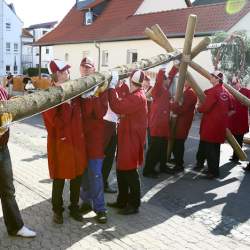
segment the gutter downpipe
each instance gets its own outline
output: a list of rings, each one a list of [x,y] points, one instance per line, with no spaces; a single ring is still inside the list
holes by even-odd
[[[98,50],[98,73],[100,70],[100,58],[101,60],[100,56],[100,52],[101,54],[100,49],[100,43],[97,43],[95,40],[94,43],[95,46]]]
[[[38,74],[40,80],[41,78],[41,50],[42,46],[40,44],[39,46],[39,63]]]

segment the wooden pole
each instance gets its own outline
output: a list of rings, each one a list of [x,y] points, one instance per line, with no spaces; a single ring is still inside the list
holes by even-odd
[[[183,50],[181,64],[180,62],[179,75],[178,82],[175,96],[175,100],[176,102],[180,102],[182,98],[183,94],[183,90],[187,71],[189,61],[190,63],[191,57],[191,51],[194,34],[196,25],[197,17],[196,15],[190,15],[188,19],[188,20],[185,37],[184,46]]]
[[[226,138],[228,142],[236,153],[239,159],[242,160],[246,160],[247,158],[246,154],[243,151],[238,143],[235,139],[231,132],[228,129],[226,132]],[[187,75],[187,79],[200,100],[202,103],[205,99],[205,95],[204,93],[190,73],[188,71]],[[201,47],[206,46],[206,42],[202,40],[192,51],[191,53],[191,57],[192,57],[198,54],[198,47],[202,52],[203,48]],[[203,69],[201,72],[197,71],[198,72],[202,74],[204,76],[210,76],[209,72]],[[162,44],[162,40],[160,43],[159,35],[154,34],[154,39],[158,41],[158,45]],[[172,52],[172,49],[167,46],[162,46],[163,48],[167,50],[167,52]],[[169,146],[167,154],[169,160],[170,155],[172,151],[170,147],[172,146]],[[195,69],[193,65],[197,65],[192,61],[190,64],[191,67]],[[167,41],[168,45],[169,44],[171,42]],[[242,94],[243,98],[245,97]]]
[[[44,111],[48,109],[61,104],[61,103],[80,95],[84,92],[86,92],[98,86],[111,79],[111,71],[113,70],[118,71],[120,79],[126,78],[134,69],[142,69],[142,70],[154,67],[166,62],[167,61],[172,58],[172,54],[160,54],[160,55],[147,59],[142,60],[133,64],[125,65],[114,68],[110,71],[99,73],[95,73],[87,77],[81,78],[74,80],[68,81],[64,83],[58,87],[51,87],[45,90],[41,90],[31,94],[23,96],[18,96],[17,98],[11,99],[7,101],[0,101],[0,114],[7,113],[11,113],[14,121],[21,120]]]
[[[249,99],[245,96],[240,93],[240,92],[235,89],[230,85],[226,83],[223,83],[223,85],[238,101],[247,106],[250,107],[250,99]],[[206,79],[210,80],[211,74],[205,69],[198,64],[192,61],[189,65],[196,71],[206,78]]]

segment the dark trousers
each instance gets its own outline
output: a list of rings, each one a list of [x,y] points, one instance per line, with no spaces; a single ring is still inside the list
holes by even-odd
[[[173,152],[174,157],[176,166],[178,166],[182,167],[184,163],[183,157],[184,159],[184,154],[185,146],[184,148],[185,140],[186,139],[175,139],[174,143]]]
[[[111,171],[115,155],[117,144],[116,124],[117,123],[106,121],[104,121],[105,127],[107,129],[103,130],[105,131],[105,149],[104,151],[105,157],[103,161],[102,169],[103,181],[104,187],[106,187],[110,184],[108,184],[108,179],[110,172]]]
[[[140,182],[139,175],[137,169],[132,170],[124,171],[117,170],[117,174],[118,192],[117,203],[121,205],[122,206],[127,206],[125,205],[131,206],[134,208],[138,208],[140,205],[140,198],[141,194],[140,190]]]
[[[55,213],[61,213],[64,211],[63,204],[63,190],[65,182],[65,179],[55,179],[53,180],[52,191],[52,208]],[[78,211],[79,207],[78,205],[80,192],[81,178],[81,176],[79,176],[74,179],[70,180],[70,201],[71,203],[69,207],[70,211],[73,212]]]
[[[236,140],[239,144],[242,149],[243,141],[244,134],[241,135],[234,135],[234,136]],[[234,150],[232,158],[234,160],[239,160],[238,156],[236,154]]]
[[[198,149],[196,156],[196,161],[197,161],[196,165],[200,167],[203,167],[204,164],[206,159],[205,150],[205,146],[204,144],[200,139]]]
[[[162,171],[165,167],[166,162],[167,158],[167,139],[164,137],[159,137],[151,136],[151,140],[146,156],[146,160],[143,172],[145,174],[151,173],[155,171],[155,166],[156,166],[159,161],[160,163],[160,168]]]
[[[200,141],[202,148],[204,149],[205,159],[207,159],[208,169],[209,173],[213,174],[215,176],[219,176],[219,172],[220,154],[220,143],[209,143],[211,142]]]
[[[15,189],[13,183],[13,178],[12,165],[9,153],[9,152],[7,145],[4,149],[0,149],[0,195],[3,213],[3,216],[6,227],[9,234],[14,235],[22,228],[24,224],[15,198]]]

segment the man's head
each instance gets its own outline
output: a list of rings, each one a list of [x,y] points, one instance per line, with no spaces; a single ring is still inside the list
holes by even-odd
[[[240,90],[242,86],[241,87],[241,82],[239,78],[235,76],[232,78],[232,85],[236,90]]]
[[[61,83],[67,81],[69,78],[69,71],[70,65],[66,64],[64,61],[56,59],[52,60],[51,60],[48,65],[48,70],[51,75],[52,75],[52,79],[53,79],[55,83],[57,82]]]
[[[80,71],[81,77],[87,76],[95,72],[95,67],[93,62],[91,58],[87,57],[84,57],[81,62],[80,65]]]
[[[210,82],[213,84],[211,85],[216,85],[220,83],[223,83],[223,73],[217,70],[210,74],[211,78],[210,76]]]
[[[141,70],[135,70],[131,73],[130,78],[130,84],[131,88],[133,85],[135,88],[139,88],[142,87],[142,86],[145,76],[144,72]]]

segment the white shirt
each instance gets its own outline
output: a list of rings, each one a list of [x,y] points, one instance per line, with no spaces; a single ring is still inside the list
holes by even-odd
[[[104,117],[103,118],[103,119],[108,121],[117,123],[118,122],[118,118],[117,114],[112,111],[108,103],[108,109]]]

